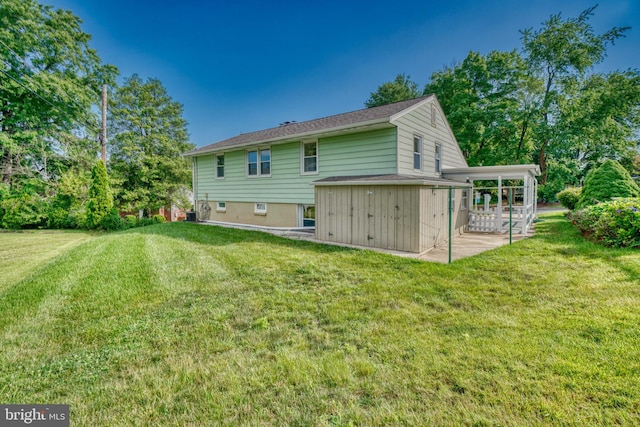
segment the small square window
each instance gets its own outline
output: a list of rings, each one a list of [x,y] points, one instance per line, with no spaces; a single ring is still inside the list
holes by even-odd
[[[254,206],[254,213],[260,215],[266,215],[267,213],[267,204],[265,203],[255,203]]]
[[[224,202],[218,201],[216,207],[216,211],[219,212],[226,212],[226,202]]]

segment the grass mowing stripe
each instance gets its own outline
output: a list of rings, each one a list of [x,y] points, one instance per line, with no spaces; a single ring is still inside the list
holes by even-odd
[[[3,353],[3,370],[23,372],[41,378],[40,388],[51,392],[57,389],[56,384],[67,375],[71,375],[78,382],[97,381],[100,372],[107,370],[107,361],[119,350],[112,345],[119,340],[119,333],[130,326],[127,312],[132,310],[139,314],[137,303],[149,304],[153,291],[147,287],[152,283],[149,265],[140,255],[143,244],[133,241],[123,250],[112,236],[104,236],[76,249],[58,263],[56,267],[45,269],[30,282],[15,286],[16,292],[4,301],[15,301],[28,292],[37,292],[40,298],[31,297],[21,300],[32,302],[24,305],[24,316],[4,334],[5,341],[13,351]],[[14,381],[8,392],[23,393],[30,389],[19,381]],[[19,362],[25,357],[33,363],[26,364]],[[33,330],[37,333],[27,333]]]
[[[560,215],[542,218],[535,237],[448,265],[435,265],[369,252],[287,240],[261,233],[186,224],[165,224],[104,236],[104,264],[96,265],[110,283],[102,287],[91,284],[97,273],[75,282],[65,293],[72,303],[46,317],[59,326],[52,341],[63,343],[42,354],[16,352],[11,360],[15,372],[4,370],[4,355],[0,353],[0,384],[18,382],[20,386],[0,389],[0,401],[38,400],[71,403],[76,425],[283,425],[578,425],[637,424],[640,411],[638,312],[637,251],[605,249],[583,241]],[[21,328],[11,325],[12,337],[0,334],[0,345],[18,345],[16,339],[27,340],[37,327],[36,316]],[[20,365],[40,369],[20,370]]]
[[[92,238],[94,234],[81,231],[32,231],[8,232],[0,230],[0,278],[0,294],[7,287],[26,278],[54,260],[58,256],[65,253],[72,248]],[[29,254],[23,257],[22,254]]]

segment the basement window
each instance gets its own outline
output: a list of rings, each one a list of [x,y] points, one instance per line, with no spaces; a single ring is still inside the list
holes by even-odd
[[[267,204],[265,203],[258,202],[254,204],[254,214],[261,215],[266,215],[267,213]]]
[[[218,201],[216,207],[216,211],[219,212],[226,212],[226,202],[220,201]]]
[[[316,223],[315,220],[315,206],[313,205],[304,205],[303,208],[303,227],[314,227]]]

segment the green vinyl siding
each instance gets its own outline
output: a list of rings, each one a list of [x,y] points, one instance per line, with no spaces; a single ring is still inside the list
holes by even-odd
[[[271,177],[246,177],[246,150],[225,151],[225,179],[215,179],[214,155],[201,156],[197,158],[197,170],[195,174],[197,178],[197,200],[204,200],[206,192],[209,200],[214,201],[260,202],[314,204],[314,191],[311,181],[333,176],[380,174],[396,174],[396,129],[394,127],[377,130],[318,139],[318,173],[311,175],[301,175],[301,156],[302,144],[299,142],[271,145]],[[270,147],[266,145],[260,147]]]
[[[398,174],[415,174],[428,177],[437,177],[441,174],[435,172],[435,147],[438,143],[442,147],[441,158],[441,168],[464,167],[468,166],[444,115],[434,99],[403,115],[394,121],[398,128]],[[422,170],[417,172],[414,168],[414,139],[416,135],[422,138]],[[436,126],[432,126],[432,114],[431,105],[435,105],[436,113]]]

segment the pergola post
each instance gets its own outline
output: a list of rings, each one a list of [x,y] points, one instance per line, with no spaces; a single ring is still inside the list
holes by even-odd
[[[495,216],[495,222],[496,220],[495,228],[496,232],[502,233],[502,177],[498,175],[498,198]]]
[[[530,184],[528,178],[528,174],[525,174],[523,178],[523,197],[522,226],[521,233],[526,234],[528,226],[528,220],[529,216],[528,214],[529,208],[528,204],[529,202]]]
[[[533,178],[533,216],[535,219],[538,215],[538,180],[535,178]]]

